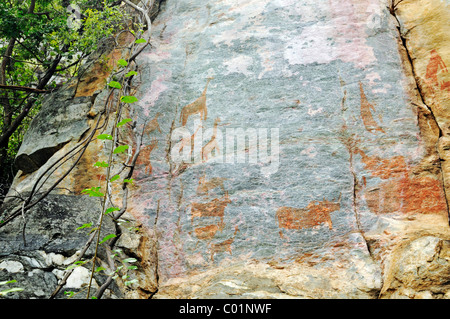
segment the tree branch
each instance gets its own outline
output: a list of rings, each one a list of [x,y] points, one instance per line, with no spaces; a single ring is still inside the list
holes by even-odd
[[[28,10],[29,15],[30,14],[33,14],[35,9],[36,0],[31,0],[30,6]]]
[[[138,11],[145,17],[147,25],[147,36],[146,43],[131,57],[130,57],[128,62],[133,60],[143,51],[146,46],[150,44],[151,32],[151,23],[152,23],[147,11],[128,0],[121,0]],[[153,2],[151,2],[151,7],[153,4]]]
[[[48,90],[44,90],[28,87],[11,85],[6,85],[0,84],[0,89],[10,90],[17,91],[22,91],[32,93],[49,93],[52,92]]]
[[[21,112],[7,128],[0,137],[0,148],[7,146],[7,142],[12,134],[13,134],[22,122],[24,118],[28,115],[35,102],[35,98],[30,98],[26,104],[23,108]],[[46,72],[38,84],[36,89],[41,90],[45,87],[55,72],[58,65],[62,58],[60,54],[52,63],[52,64]]]
[[[21,42],[17,40],[16,42],[20,45],[27,51],[33,55],[35,59],[39,61],[41,64],[45,64],[45,62],[41,59],[38,57],[38,55],[34,52]],[[6,53],[5,55],[7,55]]]

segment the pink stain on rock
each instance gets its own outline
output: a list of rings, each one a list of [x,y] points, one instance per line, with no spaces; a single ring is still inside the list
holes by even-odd
[[[337,43],[336,58],[346,62],[353,62],[357,68],[363,68],[376,60],[374,55],[373,48],[366,44],[366,37],[367,39],[366,29],[368,26],[367,22],[371,14],[370,7],[374,8],[378,4],[372,0],[351,0],[347,1],[335,0],[330,0],[332,14],[332,18],[334,22],[334,37]]]
[[[367,30],[377,26],[372,22],[372,18],[377,16],[377,13],[380,9],[380,4],[372,0],[349,0],[345,1],[337,0],[330,0],[330,6],[326,21],[321,20],[316,23],[307,26],[303,28],[300,34],[293,36],[287,43],[284,55],[290,64],[310,64],[314,63],[325,64],[338,60],[349,63],[353,63],[355,67],[363,69],[367,67],[376,60],[372,47],[367,44]]]
[[[162,74],[158,75],[156,79],[151,83],[150,91],[141,98],[141,107],[143,108],[145,116],[149,116],[151,108],[155,106],[156,101],[159,99],[161,94],[169,88],[165,83],[167,80],[171,78],[172,74],[171,70],[162,70],[163,72]]]
[[[171,57],[171,53],[166,51],[152,51],[150,52],[142,52],[141,54],[141,58],[146,59],[148,63],[159,62],[169,59]]]

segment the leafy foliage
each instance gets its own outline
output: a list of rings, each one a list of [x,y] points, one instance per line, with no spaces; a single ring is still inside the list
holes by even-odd
[[[27,89],[37,89],[43,91],[56,90],[73,77],[78,75],[79,68],[86,57],[97,49],[100,41],[117,33],[127,18],[118,5],[118,1],[108,0],[97,1],[91,0],[76,0],[76,13],[71,11],[70,1],[64,0],[34,0],[14,1],[0,1],[0,54],[1,58],[0,71],[0,106],[0,195],[2,195],[2,185],[10,184],[15,174],[13,162],[32,118],[36,115],[40,108],[42,99],[42,93],[35,93]],[[69,22],[74,16],[79,23],[75,26]],[[23,89],[11,90],[12,85]]]
[[[127,149],[128,151],[129,146],[127,145],[121,145],[114,149],[113,153],[115,154],[119,154],[125,152]]]
[[[114,35],[119,29],[124,17],[117,7],[120,1],[106,0],[102,2],[91,0],[79,0],[79,23],[71,24],[66,21],[69,16],[73,17],[74,12],[66,12],[65,7],[67,0],[26,0],[19,2],[8,1],[0,4],[0,52],[4,56],[0,65],[0,86],[7,89],[0,92],[0,110],[6,117],[0,124],[0,151],[7,152],[11,143],[15,141],[13,137],[19,125],[27,125],[26,118],[33,114],[32,109],[37,112],[40,101],[39,94],[55,89],[77,74],[79,68],[84,58],[96,49],[100,39]],[[131,63],[147,44],[147,40],[138,38],[133,30],[129,30],[136,38],[134,45],[144,44],[131,58],[118,60],[117,65],[122,75],[109,82],[107,88],[111,90],[118,90],[119,101],[107,116],[114,115],[114,125],[103,128],[112,130],[108,133],[99,134],[96,138],[104,141],[104,148],[110,152],[107,161],[97,161],[94,165],[96,172],[106,174],[99,179],[105,185],[83,189],[81,193],[99,199],[102,205],[98,220],[95,225],[91,222],[80,225],[76,230],[87,230],[90,235],[86,244],[73,264],[66,268],[69,275],[74,268],[92,264],[90,281],[87,287],[87,298],[96,299],[101,297],[103,293],[102,287],[107,287],[111,281],[120,278],[127,287],[138,282],[130,277],[130,270],[135,270],[139,267],[132,264],[139,260],[121,255],[121,251],[113,249],[120,232],[102,235],[103,220],[110,217],[117,226],[131,222],[120,218],[127,210],[127,187],[133,183],[132,175],[140,147],[139,143],[132,158],[131,145],[122,145],[120,128],[133,120],[122,116],[123,108],[139,100],[132,95],[130,88],[131,78],[139,73],[130,70]],[[93,297],[90,294],[94,273],[107,272],[108,278]],[[124,195],[121,209],[115,206],[111,200],[114,187],[121,187]],[[100,245],[108,252],[116,252],[106,262],[99,259],[98,254]],[[95,244],[93,258],[86,259],[85,253],[93,241]],[[142,8],[136,7],[146,18],[148,28],[152,25],[147,13]],[[8,159],[4,154],[0,153],[0,168]],[[20,291],[20,288],[12,288],[5,291],[0,291],[0,295],[15,291]],[[64,283],[60,283],[53,293],[51,299],[59,292]],[[66,291],[63,293],[70,298],[80,292]],[[95,137],[95,129],[85,146],[84,150]],[[127,229],[132,232],[140,231],[129,224]],[[123,2],[136,8],[129,0]],[[20,135],[17,140],[17,148],[21,141]],[[126,151],[129,156],[122,156]],[[27,207],[22,208],[22,215]],[[11,86],[20,88],[12,90]]]
[[[134,96],[122,96],[121,99],[122,102],[127,103],[134,103],[138,101],[138,99]]]

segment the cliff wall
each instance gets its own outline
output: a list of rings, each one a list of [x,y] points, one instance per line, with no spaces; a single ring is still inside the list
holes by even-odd
[[[450,298],[450,234],[448,201],[450,194],[450,134],[450,75],[449,2],[440,0],[331,0],[327,1],[293,0],[243,0],[171,1],[161,2],[160,13],[152,23],[151,44],[136,58],[133,68],[140,74],[131,81],[131,89],[139,101],[126,107],[123,113],[134,121],[119,132],[121,139],[130,146],[129,158],[139,150],[132,176],[135,182],[126,189],[112,189],[112,201],[121,207],[125,196],[127,208],[121,226],[108,221],[103,232],[116,231],[116,245],[126,256],[137,258],[138,269],[133,275],[138,281],[128,290],[120,280],[109,287],[107,297],[138,298]],[[36,198],[61,178],[60,182],[41,202],[0,229],[0,279],[14,277],[35,287],[21,296],[44,297],[51,293],[83,246],[87,234],[73,231],[80,225],[98,219],[99,201],[82,194],[82,190],[99,186],[104,174],[93,165],[106,156],[107,143],[95,139],[80,157],[66,155],[81,143],[107,114],[109,101],[116,99],[105,86],[114,76],[110,69],[118,59],[130,57],[130,50],[106,46],[85,65],[83,75],[49,97],[29,130],[16,160],[20,170],[0,217],[5,221],[30,193]],[[77,267],[64,289],[79,289],[86,284],[89,268]],[[60,166],[51,166],[63,157],[68,159]],[[106,278],[97,274],[98,286]],[[106,251],[100,257],[107,260]]]

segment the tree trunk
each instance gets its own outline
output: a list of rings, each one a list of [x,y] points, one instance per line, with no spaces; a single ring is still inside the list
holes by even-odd
[[[13,113],[9,101],[8,91],[4,90],[0,95],[0,104],[3,108],[3,112],[2,116],[3,120],[1,124],[0,123],[2,129],[1,132],[3,136],[3,131],[10,127],[12,120]],[[0,66],[0,85],[6,85],[6,70],[10,63],[15,43],[15,38],[11,38],[9,42]],[[0,143],[0,184],[5,184],[7,181],[7,172],[8,168],[6,166],[7,154],[7,150],[9,141],[9,137]],[[1,188],[3,191],[4,187]]]

